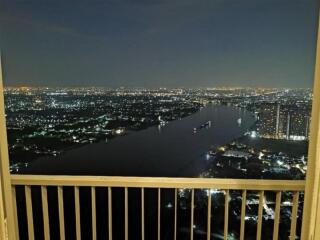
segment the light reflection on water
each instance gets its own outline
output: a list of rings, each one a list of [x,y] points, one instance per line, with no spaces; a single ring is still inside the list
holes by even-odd
[[[179,177],[198,176],[206,167],[208,163],[205,155],[211,146],[217,146],[228,143],[233,139],[242,135],[254,122],[254,117],[250,112],[236,108],[227,106],[210,106],[209,106],[194,114],[188,117],[159,126],[151,127],[145,130],[135,132],[131,132],[127,135],[111,140],[107,143],[104,141],[75,149],[55,158],[43,158],[35,161],[27,171],[31,173],[97,175],[140,176],[174,176]],[[211,120],[211,127],[199,128],[199,126]],[[241,124],[237,123],[239,118],[241,118]],[[198,128],[196,132],[194,132],[194,128]]]

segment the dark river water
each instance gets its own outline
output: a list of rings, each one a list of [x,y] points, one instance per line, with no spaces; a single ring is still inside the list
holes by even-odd
[[[84,175],[133,176],[160,176],[183,177],[198,176],[206,167],[208,163],[205,155],[211,146],[216,146],[228,143],[233,139],[240,136],[252,126],[255,120],[253,114],[245,110],[227,106],[222,106],[210,105],[196,113],[180,120],[173,121],[160,128],[157,126],[136,132],[131,132],[124,136],[118,137],[106,143],[102,142],[91,144],[78,148],[73,149],[59,156],[55,157],[41,158],[33,162],[27,170],[28,173],[39,174],[61,174]],[[193,129],[198,127],[208,121],[212,121],[211,128],[204,128],[194,133]],[[241,126],[237,121],[240,117],[242,120]]]

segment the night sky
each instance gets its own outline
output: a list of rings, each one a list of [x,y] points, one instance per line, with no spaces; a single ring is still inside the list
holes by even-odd
[[[312,87],[317,23],[317,0],[105,0],[76,1],[60,0],[0,0],[0,45],[3,57],[6,85],[31,86],[72,86],[141,87],[205,87],[228,86],[272,87]]]

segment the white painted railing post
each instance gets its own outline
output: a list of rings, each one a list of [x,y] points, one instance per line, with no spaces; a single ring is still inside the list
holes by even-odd
[[[15,234],[14,213],[12,193],[11,186],[11,182],[9,166],[8,144],[7,143],[6,122],[5,118],[4,95],[3,81],[2,68],[1,53],[0,55],[0,173],[1,183],[3,188],[4,212],[7,223],[8,236],[10,240],[15,240],[16,238]]]

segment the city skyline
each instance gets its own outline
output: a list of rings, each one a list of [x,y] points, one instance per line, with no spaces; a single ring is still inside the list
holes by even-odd
[[[108,1],[104,3],[81,1],[76,5],[70,2],[60,1],[34,1],[24,2],[3,0],[3,7],[0,11],[0,29],[1,33],[0,44],[2,51],[6,85],[49,86],[76,86],[145,87],[149,88],[164,87],[172,88],[184,86],[188,88],[223,86],[272,87],[312,88],[317,16],[317,1],[311,0],[252,1],[248,0],[238,3],[234,1],[169,1]]]
[[[33,160],[43,155],[58,156],[69,146],[80,146],[90,143],[109,142],[112,138],[156,126],[160,132],[167,131],[167,123],[190,116],[194,116],[210,109],[230,109],[235,114],[231,124],[237,129],[243,125],[244,135],[252,139],[265,139],[262,141],[288,141],[284,146],[290,142],[303,146],[309,137],[309,127],[312,95],[310,89],[229,89],[135,89],[77,88],[13,88],[5,88],[5,97],[11,161],[19,165],[13,165],[18,171],[21,166],[21,151],[27,154],[23,159]],[[189,132],[191,138],[196,137],[199,130],[202,134],[204,128],[211,128],[212,119],[215,127],[222,122],[220,118],[216,118],[212,111],[208,119],[208,114],[204,114],[205,118],[201,122],[187,128],[182,132]],[[228,128],[218,127],[214,132],[222,131],[224,136]],[[240,116],[247,111],[255,119]],[[41,143],[48,141],[49,145]],[[154,139],[157,139],[157,132]],[[226,114],[226,119],[230,116]],[[179,120],[175,124],[179,125]]]

